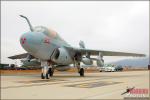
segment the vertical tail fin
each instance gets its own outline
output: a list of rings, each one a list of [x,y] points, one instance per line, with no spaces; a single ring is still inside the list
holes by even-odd
[[[85,48],[85,45],[83,41],[81,39],[79,43],[80,48]]]

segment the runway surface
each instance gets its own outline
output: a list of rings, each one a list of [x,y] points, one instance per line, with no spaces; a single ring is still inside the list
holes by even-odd
[[[129,96],[128,93],[123,95],[121,95],[122,93],[126,91],[127,87],[134,87],[140,89],[149,89],[149,71],[129,71],[125,72],[110,72],[90,73],[85,73],[85,77],[80,77],[78,73],[72,73],[66,72],[54,73],[54,76],[48,80],[44,79],[44,80],[40,79],[40,75],[36,74],[29,74],[9,75],[2,75],[1,78],[1,99],[122,99]],[[145,94],[144,96],[148,97],[149,95],[150,94]]]

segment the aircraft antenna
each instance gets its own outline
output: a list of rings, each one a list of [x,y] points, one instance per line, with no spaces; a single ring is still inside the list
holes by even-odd
[[[25,18],[29,26],[31,31],[33,31],[33,28],[29,20],[26,16],[20,15],[20,17]]]

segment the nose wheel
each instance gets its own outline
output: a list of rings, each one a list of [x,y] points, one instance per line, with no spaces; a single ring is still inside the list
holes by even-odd
[[[46,73],[46,79],[49,79],[48,73]]]
[[[48,73],[46,73],[45,77],[43,73],[41,73],[41,79],[46,79],[44,78],[49,79]]]
[[[49,68],[48,71],[47,70],[45,74],[43,73],[41,73],[41,79],[46,79],[44,78],[49,79],[49,77],[52,77],[54,72],[53,68]]]
[[[41,79],[45,79],[45,75],[44,77],[43,73],[41,73]]]
[[[54,72],[55,71],[51,68],[50,67],[45,75],[42,73],[41,74],[41,79],[46,79],[44,78],[49,79],[49,77],[52,77]]]

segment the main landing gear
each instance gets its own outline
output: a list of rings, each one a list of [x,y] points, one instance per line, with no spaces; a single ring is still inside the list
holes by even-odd
[[[80,65],[80,62],[76,63],[75,66],[77,66],[78,72],[82,78],[83,76],[84,78],[84,67],[83,69]]]
[[[82,78],[84,75],[84,69],[82,68],[80,68],[79,73]]]

